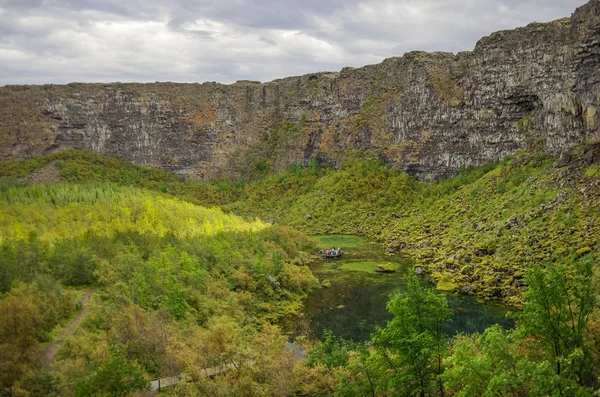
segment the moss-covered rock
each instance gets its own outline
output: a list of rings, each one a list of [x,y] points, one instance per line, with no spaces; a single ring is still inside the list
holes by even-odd
[[[458,289],[458,285],[453,281],[448,278],[443,278],[437,281],[439,282],[436,284],[436,288],[440,291],[445,292],[454,292]]]
[[[575,254],[577,256],[575,257],[580,257],[591,252],[592,252],[592,250],[588,245],[577,250]]]
[[[397,270],[393,263],[386,263],[385,264],[381,264],[377,266],[375,271],[377,272],[388,273],[395,273]]]

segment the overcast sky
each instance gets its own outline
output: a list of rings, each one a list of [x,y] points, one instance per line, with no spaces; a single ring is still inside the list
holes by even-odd
[[[337,71],[344,67],[377,63],[388,57],[397,56],[411,50],[452,51],[472,50],[479,38],[497,30],[523,26],[532,21],[544,22],[568,16],[587,0],[169,0],[0,0],[0,85],[82,82],[140,82],[159,81],[192,82],[216,81],[228,84],[241,79],[267,81],[277,78],[325,70]]]

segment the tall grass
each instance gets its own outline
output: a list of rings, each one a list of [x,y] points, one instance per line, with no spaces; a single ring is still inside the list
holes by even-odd
[[[124,187],[108,184],[93,183],[85,184],[51,184],[25,185],[13,182],[0,182],[0,201],[9,204],[49,204],[60,206],[72,203],[106,203],[118,201],[138,195],[141,190],[133,187]]]

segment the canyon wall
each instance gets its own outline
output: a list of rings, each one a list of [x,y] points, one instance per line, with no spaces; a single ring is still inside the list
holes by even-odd
[[[600,138],[599,122],[600,72],[600,0],[592,0],[567,18],[548,23],[533,23],[523,28],[495,33],[480,40],[473,51],[456,54],[413,52],[362,68],[347,68],[335,73],[318,73],[263,83],[243,81],[228,86],[216,83],[192,84],[159,83],[147,84],[83,84],[0,87],[0,160],[24,158],[67,148],[86,149],[148,166],[164,168],[191,179],[240,178],[271,170],[282,170],[292,164],[309,164],[312,160],[336,166],[349,156],[371,154],[380,158],[395,168],[428,181],[453,175],[462,167],[494,161],[521,150],[537,150],[556,154],[579,142]]]

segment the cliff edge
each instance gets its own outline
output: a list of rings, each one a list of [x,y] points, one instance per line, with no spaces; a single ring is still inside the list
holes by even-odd
[[[150,84],[83,84],[0,87],[0,160],[23,158],[68,148],[86,149],[145,165],[162,168],[192,179],[238,178],[271,169],[280,170],[297,163],[308,164],[312,159],[335,166],[354,152],[370,152],[395,168],[427,180],[450,176],[463,166],[477,165],[496,160],[523,149],[558,153],[579,142],[600,138],[598,107],[600,94],[600,0],[593,0],[580,8],[569,18],[495,33],[480,40],[473,51],[456,54],[413,52],[362,68],[346,68],[338,73],[318,73],[261,83],[244,80],[231,85],[213,83],[195,84],[154,83]]]

